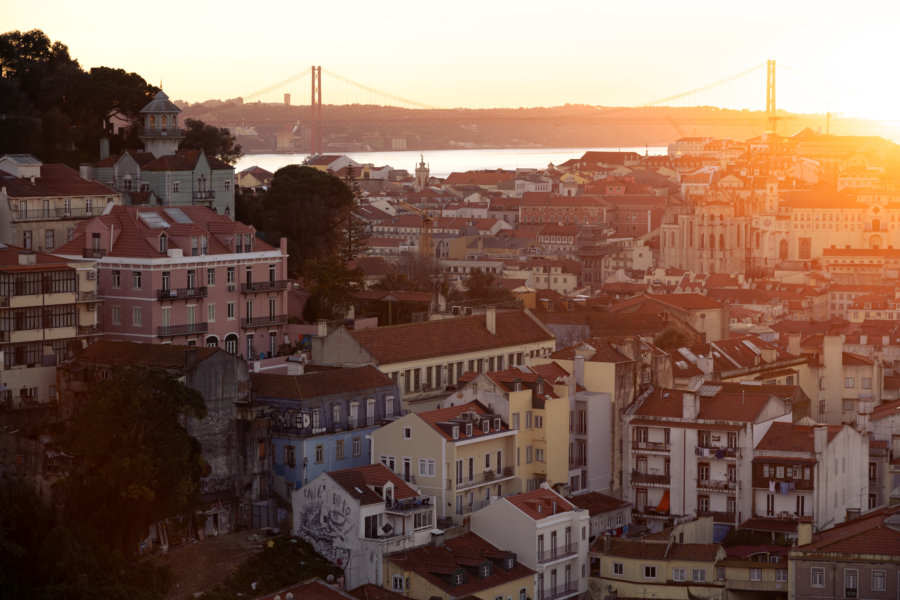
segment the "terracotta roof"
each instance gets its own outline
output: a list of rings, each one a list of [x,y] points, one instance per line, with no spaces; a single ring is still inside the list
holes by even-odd
[[[490,419],[488,432],[484,432],[478,421],[467,421],[473,423],[472,434],[468,435],[461,416],[465,413],[474,412],[477,416],[491,414],[478,400],[465,404],[417,413],[422,420],[447,440],[454,440],[452,433],[452,425],[459,425],[458,440],[464,440],[473,439],[510,430],[501,420],[500,429],[495,428],[495,423]]]
[[[103,195],[120,195],[116,191],[98,182],[81,178],[78,171],[61,164],[41,164],[40,169],[40,177],[35,178],[34,184],[27,178],[19,178],[4,171],[0,171],[0,187],[5,187],[8,196],[12,198],[88,196]]]
[[[509,181],[515,178],[515,171],[507,171],[498,169],[491,171],[486,170],[482,171],[452,172],[445,180],[443,186],[449,186],[463,184],[469,184],[495,186],[502,182]]]
[[[353,596],[340,590],[335,587],[324,582],[317,578],[313,578],[300,584],[294,584],[278,591],[253,598],[252,600],[273,600],[277,597],[282,599],[286,598],[288,593],[293,594],[293,597],[299,600],[353,600]]]
[[[391,291],[387,290],[361,290],[355,293],[356,299],[380,301],[383,300],[388,301],[409,302],[428,303],[434,300],[434,294],[427,292],[420,292],[400,290]]]
[[[512,554],[492,545],[472,532],[447,540],[439,546],[428,545],[389,555],[384,558],[405,571],[412,571],[453,598],[460,598],[494,588],[512,582],[532,582],[535,572],[517,561],[515,566],[508,571],[502,568],[502,559]],[[464,583],[457,585],[451,585],[448,576],[461,570],[466,574]],[[492,574],[486,577],[481,577],[477,567],[489,561],[493,564]]]
[[[37,271],[52,270],[73,270],[65,260],[49,254],[38,252],[15,246],[4,244],[0,244],[0,271],[7,272]],[[34,255],[34,265],[25,264],[25,265],[20,264],[20,255]]]
[[[337,369],[307,373],[300,375],[284,375],[265,373],[251,373],[251,384],[255,395],[260,398],[283,399],[294,399],[299,400],[372,389],[393,385],[393,380],[373,366],[368,365],[362,367]]]
[[[630,506],[629,502],[597,492],[590,492],[586,494],[580,494],[572,496],[569,500],[572,504],[578,507],[589,511],[589,514],[592,516],[625,507]]]
[[[900,415],[900,400],[892,400],[894,401],[885,402],[874,408],[871,416],[871,420],[879,420],[897,415]]]
[[[540,488],[532,491],[505,497],[503,498],[533,520],[537,521],[564,512],[573,512],[578,508],[558,494],[548,489]],[[555,501],[556,507],[555,513],[553,505]]]
[[[900,505],[878,509],[815,534],[810,544],[797,547],[796,552],[834,553],[841,554],[875,554],[896,556],[900,563],[900,532],[897,528],[900,517]],[[893,523],[893,528],[887,524],[888,519]]]
[[[448,355],[483,351],[492,349],[550,341],[554,337],[523,310],[496,311],[496,335],[487,330],[484,315],[429,321],[351,331],[351,335],[376,358],[379,364],[388,364]]]
[[[363,466],[328,472],[327,475],[348,492],[351,496],[359,501],[361,506],[377,504],[384,504],[384,498],[373,490],[374,486],[381,487],[390,481],[394,486],[394,499],[401,499],[414,498],[420,496],[419,492],[410,486],[398,476],[380,462]]]
[[[702,420],[731,421],[754,422],[771,398],[768,394],[738,393],[720,393],[711,398],[701,398],[700,403],[701,407],[697,418]]]
[[[374,584],[367,583],[347,592],[359,600],[406,600],[406,596],[385,588],[382,588]]]
[[[634,411],[633,415],[675,418],[681,418],[683,415],[683,397],[686,392],[682,390],[660,389],[654,389],[647,397],[641,405]]]
[[[808,453],[814,453],[814,427],[782,422],[774,422],[754,449],[760,451],[784,451]],[[828,443],[841,430],[842,426],[828,425]]]
[[[168,344],[149,344],[121,341],[98,340],[79,352],[75,358],[79,362],[96,363],[106,365],[139,365],[169,369],[184,369],[190,354],[194,353],[197,362],[201,362],[216,353],[225,351],[216,348],[183,346]]]
[[[788,533],[797,531],[798,519],[788,519],[757,517],[753,517],[740,524],[740,529],[746,529],[759,531]]]

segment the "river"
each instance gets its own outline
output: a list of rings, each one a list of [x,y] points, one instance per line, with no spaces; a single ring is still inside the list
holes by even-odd
[[[640,154],[661,155],[667,152],[667,147],[622,147],[618,148],[539,148],[430,150],[422,152],[425,162],[429,164],[431,176],[445,178],[452,172],[485,169],[546,168],[549,163],[559,164],[573,158],[578,158],[588,151],[632,151]],[[389,152],[356,152],[336,153],[348,156],[358,163],[379,166],[389,165],[396,169],[405,169],[412,175],[419,160],[420,151],[393,151]],[[306,154],[273,154],[249,154],[241,158],[235,166],[237,173],[251,166],[258,166],[271,172],[290,164],[300,164],[307,158]]]

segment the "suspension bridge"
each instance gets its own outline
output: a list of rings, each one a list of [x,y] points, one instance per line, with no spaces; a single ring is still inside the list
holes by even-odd
[[[682,92],[627,107],[606,107],[599,98],[596,106],[606,120],[616,120],[616,110],[624,113],[631,108],[670,107],[674,108],[711,107],[754,114],[757,119],[763,113],[769,130],[776,130],[780,120],[795,118],[787,112],[810,115],[824,115],[842,111],[828,82],[822,81],[782,64],[776,65],[775,60],[768,60],[750,68]],[[311,153],[322,153],[322,123],[329,118],[323,115],[323,106],[362,105],[442,111],[448,119],[451,108],[434,106],[362,83],[318,66],[313,66],[242,97],[245,103],[261,103],[308,107]],[[677,131],[683,135],[682,128],[670,117],[666,117]],[[429,112],[429,118],[440,119],[440,113]],[[732,115],[722,117],[733,121],[741,117]]]

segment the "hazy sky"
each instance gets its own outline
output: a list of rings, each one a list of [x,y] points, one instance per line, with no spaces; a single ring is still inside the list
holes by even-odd
[[[599,105],[636,105],[685,92],[728,77],[774,58],[778,61],[778,105],[790,110],[827,111],[900,119],[900,81],[893,67],[900,37],[900,2],[779,0],[737,1],[636,1],[501,2],[496,0],[443,2],[395,0],[372,2],[184,0],[128,3],[101,1],[0,0],[0,31],[42,29],[52,40],[64,42],[83,67],[110,66],[136,72],[155,85],[161,82],[171,98],[190,101],[245,96],[320,64],[327,71],[395,95],[438,107],[514,107],[579,103]],[[765,68],[753,77],[696,97],[695,103],[743,105],[761,109],[765,103]],[[371,101],[325,75],[323,102]],[[309,77],[264,99],[273,102],[288,90],[296,104],[309,102]]]

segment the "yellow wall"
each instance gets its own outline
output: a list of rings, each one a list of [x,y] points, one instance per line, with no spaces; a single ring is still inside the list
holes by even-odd
[[[461,597],[467,594],[448,594],[444,589],[435,585],[414,571],[405,571],[387,560],[383,571],[384,575],[383,588],[391,589],[393,574],[403,574],[405,583],[407,576],[410,580],[410,589],[402,591],[403,596],[416,599],[436,597],[451,599]],[[516,600],[519,598],[519,589],[525,588],[527,597],[534,598],[534,575],[528,575],[503,584],[477,591],[474,595],[480,598],[491,600],[499,596]],[[467,570],[466,575],[467,587],[478,580],[478,576]],[[495,565],[495,569],[500,568]]]

